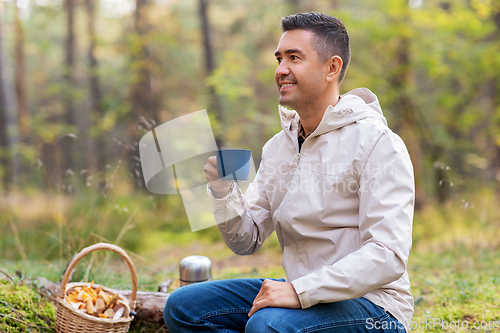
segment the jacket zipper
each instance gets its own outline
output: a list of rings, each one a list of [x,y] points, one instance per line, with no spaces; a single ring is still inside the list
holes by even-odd
[[[301,157],[300,153],[298,153],[295,159],[294,164],[294,165],[293,169],[294,175],[298,167],[298,165],[300,161],[300,155]]]

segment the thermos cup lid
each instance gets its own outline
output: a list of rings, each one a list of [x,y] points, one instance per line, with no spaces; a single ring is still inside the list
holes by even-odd
[[[198,255],[194,255],[185,258],[181,260],[180,265],[180,280],[187,282],[198,282],[210,280],[212,276],[211,267],[211,263],[210,259],[204,256]]]

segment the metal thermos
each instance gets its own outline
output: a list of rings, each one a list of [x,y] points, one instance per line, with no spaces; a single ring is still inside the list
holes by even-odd
[[[181,260],[179,268],[180,274],[180,287],[187,285],[200,282],[207,281],[211,280],[212,276],[211,265],[210,259],[204,256],[194,255],[185,258]]]

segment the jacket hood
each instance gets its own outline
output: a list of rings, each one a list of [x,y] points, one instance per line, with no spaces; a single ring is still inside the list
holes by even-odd
[[[338,129],[365,118],[380,118],[386,126],[387,122],[383,114],[377,96],[367,88],[357,88],[341,96],[340,101],[333,107],[330,105],[326,110],[320,123],[311,135],[320,135],[330,131]],[[298,123],[300,118],[297,112],[286,108],[280,105],[279,110],[282,128],[286,133],[298,129]]]

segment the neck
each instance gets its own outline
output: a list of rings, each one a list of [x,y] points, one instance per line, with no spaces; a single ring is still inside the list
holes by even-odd
[[[301,108],[301,110],[294,110],[299,114],[300,118],[300,122],[304,130],[306,137],[310,135],[318,126],[322,119],[326,110],[330,104],[333,108],[337,104],[340,99],[339,91],[332,95],[332,98],[324,102],[314,106],[312,105],[305,108]]]

